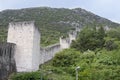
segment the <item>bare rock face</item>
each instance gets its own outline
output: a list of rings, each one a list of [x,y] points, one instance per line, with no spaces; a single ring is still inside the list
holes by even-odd
[[[9,43],[0,43],[0,80],[7,80],[8,77],[11,73],[16,72],[16,65],[14,57],[14,50],[15,44]]]

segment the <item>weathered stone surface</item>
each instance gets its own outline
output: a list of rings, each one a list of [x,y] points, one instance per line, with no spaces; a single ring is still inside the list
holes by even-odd
[[[42,48],[41,46],[40,51],[40,57],[41,61],[40,59],[40,65],[52,59],[55,55],[55,54],[61,50],[60,44],[58,43],[53,45],[52,45]]]
[[[34,22],[35,23],[34,21],[25,21],[23,22],[13,22],[9,23],[8,33],[7,42],[8,42],[16,44],[15,52],[15,56],[14,56],[15,58],[17,70],[17,72],[28,72],[35,71],[39,69],[39,62],[41,58],[40,57],[40,34],[39,29],[35,26]]]
[[[11,43],[0,43],[0,80],[7,80],[8,77],[11,73],[16,72],[16,66],[14,56],[14,50],[15,44]]]

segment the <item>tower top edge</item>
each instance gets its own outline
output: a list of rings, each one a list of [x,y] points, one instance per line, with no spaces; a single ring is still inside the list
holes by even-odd
[[[19,22],[11,22],[8,24],[13,26],[14,25],[28,25],[33,24],[34,26],[35,21],[23,21]]]
[[[40,29],[36,26],[35,21],[22,21],[20,22],[11,22],[9,23],[9,27],[13,27],[22,26],[30,26],[28,25],[35,27],[35,29],[39,31],[40,34]]]

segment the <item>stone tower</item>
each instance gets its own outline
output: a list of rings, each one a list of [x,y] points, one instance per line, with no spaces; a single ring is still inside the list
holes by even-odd
[[[15,22],[9,23],[8,35],[7,42],[14,43],[16,44],[15,54],[15,58],[17,70],[19,72],[28,72],[38,70],[40,62],[40,35],[39,31],[37,27],[35,27],[34,22],[35,21],[30,21],[26,22]]]
[[[59,42],[60,40],[60,45],[61,49],[66,49],[70,47],[70,38],[69,37],[67,38],[60,37]]]

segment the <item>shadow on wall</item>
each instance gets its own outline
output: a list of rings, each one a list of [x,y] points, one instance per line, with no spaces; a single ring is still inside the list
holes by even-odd
[[[40,50],[41,59],[40,62],[41,60],[40,64],[42,64],[52,59],[55,55],[55,54],[61,50],[60,44],[58,42],[57,44],[51,45],[44,48],[41,47]]]
[[[14,52],[15,44],[11,43],[0,43],[0,80],[9,80],[7,78],[11,73],[16,72],[16,66],[14,56]]]

